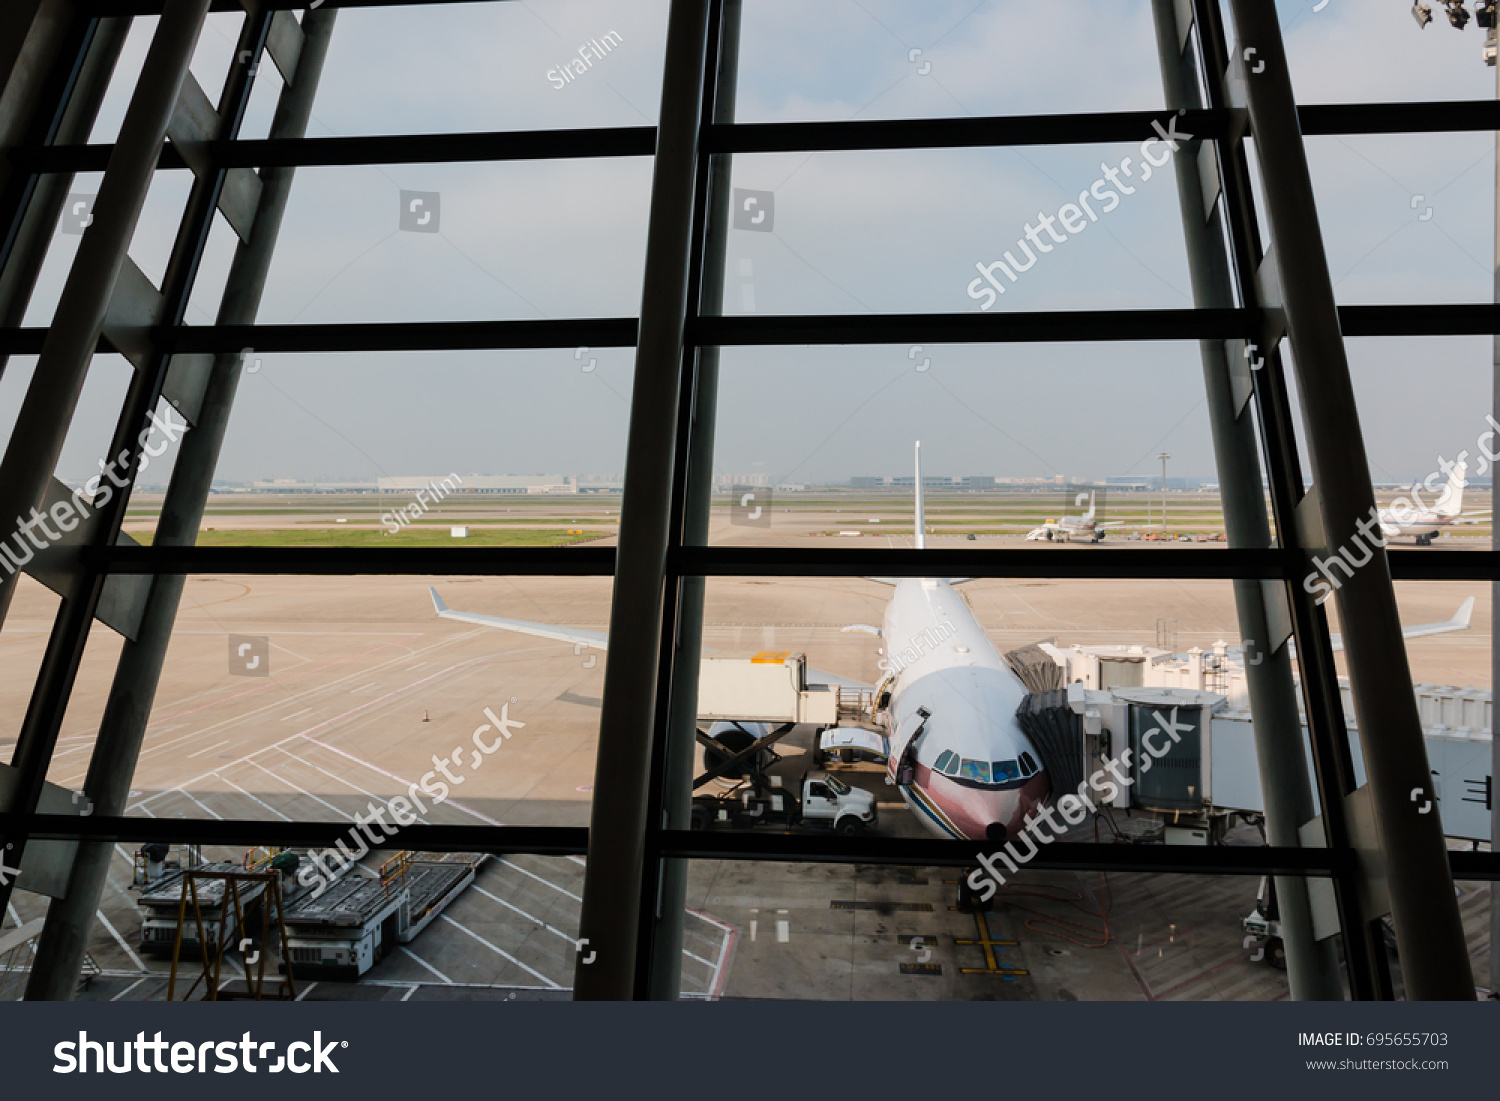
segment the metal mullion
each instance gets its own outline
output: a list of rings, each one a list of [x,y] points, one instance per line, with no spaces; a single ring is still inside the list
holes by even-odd
[[[28,201],[35,187],[37,170],[28,171],[25,165],[29,152],[42,150],[51,144],[61,126],[75,86],[84,68],[99,25],[98,20],[85,20],[76,15],[40,96],[41,106],[33,116],[28,132],[20,142],[6,151],[9,163],[0,197],[0,269],[8,263]]]
[[[96,117],[129,29],[127,20],[102,22],[74,19],[58,52],[45,88],[38,96],[39,105],[21,144],[11,147],[9,169],[0,169],[0,371],[12,350],[3,346],[7,328],[21,323],[44,261],[53,244],[55,228],[72,181],[71,174],[48,176],[26,170],[21,163],[27,151],[73,136],[86,136]],[[35,353],[40,353],[46,329],[36,329]]]
[[[672,691],[661,710],[665,723],[659,735],[653,806],[647,839],[648,859],[660,876],[653,913],[644,916],[652,928],[642,930],[644,998],[673,1001],[680,995],[684,912],[690,866],[686,860],[665,860],[659,850],[660,831],[690,828],[698,720],[697,693],[702,648],[706,577],[679,573],[669,555],[669,576],[677,594]],[[711,509],[718,396],[719,348],[693,345],[690,335],[685,354],[673,528],[678,548],[707,544]],[[691,315],[717,314],[722,298],[729,215],[730,158],[702,155],[697,167],[689,291]],[[741,0],[715,0],[710,10],[709,43],[703,78],[700,129],[734,118],[741,15]]]
[[[591,813],[589,864],[580,921],[580,936],[594,945],[592,963],[575,971],[575,999],[624,999],[635,995],[646,834],[649,827],[650,760],[656,727],[657,689],[671,524],[679,398],[682,384],[695,193],[700,146],[700,114],[711,0],[672,0],[668,15],[657,152],[654,164],[638,343],[632,393],[615,582],[611,596],[610,643],[596,761],[597,782]]]

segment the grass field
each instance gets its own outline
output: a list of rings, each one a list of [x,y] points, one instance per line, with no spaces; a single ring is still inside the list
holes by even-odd
[[[553,547],[583,542],[591,537],[572,535],[553,529],[472,529],[467,539],[453,539],[446,531],[406,529],[394,535],[363,528],[328,527],[319,529],[279,529],[208,531],[200,532],[196,545],[202,547],[371,547],[394,548],[429,547]],[[149,544],[152,538],[151,532],[131,532],[138,541]]]

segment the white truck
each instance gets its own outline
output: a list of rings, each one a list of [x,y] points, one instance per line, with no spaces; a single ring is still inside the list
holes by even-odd
[[[772,777],[765,783],[753,783],[723,795],[703,795],[694,797],[691,824],[695,831],[725,826],[742,829],[771,824],[783,827],[830,829],[844,836],[854,836],[874,827],[877,820],[876,800],[870,793],[852,786],[825,771],[819,770],[805,773],[797,791],[779,786],[780,777]]]

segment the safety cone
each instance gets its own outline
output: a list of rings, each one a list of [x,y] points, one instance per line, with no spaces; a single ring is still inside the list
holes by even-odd
[[[422,722],[430,722],[427,710],[424,709],[423,715]]]

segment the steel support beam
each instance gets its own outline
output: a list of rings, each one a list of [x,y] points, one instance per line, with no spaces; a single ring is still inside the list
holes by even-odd
[[[696,672],[701,654],[706,578],[698,574],[678,578],[680,589],[677,640],[662,787],[662,829],[689,830],[698,717]],[[712,499],[720,350],[717,346],[697,347],[689,417],[687,469],[678,476],[686,481],[681,543],[693,546],[707,546]],[[704,222],[695,299],[699,316],[721,313],[729,221],[731,155],[701,158],[698,207]],[[685,912],[690,861],[658,858],[661,878],[650,952],[648,998],[674,1001],[680,993]],[[711,103],[704,103],[704,119],[716,125],[734,122],[742,0],[723,0],[716,13],[717,43],[712,42],[704,85],[712,90]]]
[[[623,497],[590,830],[589,865],[580,924],[581,945],[574,980],[575,998],[627,1000],[638,996],[637,963],[647,826],[654,734],[658,727],[658,684],[662,647],[675,644],[663,637],[665,591],[673,507],[672,496],[686,334],[704,72],[707,58],[709,0],[673,0],[668,18],[663,84],[649,218],[639,339],[633,381]]]
[[[0,326],[20,326],[45,257],[50,248],[73,177],[71,173],[43,174],[21,166],[28,154],[61,145],[87,141],[129,30],[129,19],[90,20],[63,18],[56,9],[72,10],[66,0],[49,0],[27,45],[28,87],[9,89],[0,104],[0,114],[16,113],[0,126],[0,142],[10,154],[9,164],[0,164]],[[0,368],[6,357],[0,351]]]
[[[1302,402],[1308,452],[1325,555],[1350,547],[1362,563],[1335,591],[1375,823],[1376,849],[1359,852],[1362,873],[1370,881],[1383,879],[1388,889],[1407,995],[1413,999],[1473,1000],[1474,984],[1439,816],[1421,812],[1421,800],[1435,800],[1384,543],[1369,531],[1376,515],[1373,490],[1286,59],[1276,8],[1259,0],[1229,0],[1240,46],[1255,58],[1254,70],[1243,69],[1249,118],[1255,140],[1284,317]]]
[[[1287,848],[1299,845],[1299,827],[1316,817],[1290,657],[1285,639],[1274,638],[1267,613],[1267,590],[1260,581],[1242,580],[1233,582],[1241,636],[1256,657],[1245,664],[1261,783],[1265,795],[1268,844]],[[1227,341],[1202,341],[1201,346],[1208,411],[1213,436],[1227,535],[1231,548],[1273,547],[1258,454],[1256,417],[1259,409],[1237,399]],[[1197,308],[1232,308],[1237,304],[1223,223],[1230,204],[1218,201],[1221,176],[1213,145],[1196,141],[1184,144],[1173,157],[1195,301]],[[1299,1000],[1343,1000],[1344,993],[1334,941],[1316,942],[1306,880],[1299,877],[1277,877],[1276,888],[1292,998]],[[1197,28],[1180,26],[1177,0],[1152,0],[1167,107],[1191,109],[1204,107],[1191,32]]]
[[[1491,883],[1489,921],[1490,943],[1488,984],[1492,998],[1500,999],[1500,890]],[[1500,799],[1496,790],[1500,783],[1500,737],[1495,737],[1492,729],[1492,752],[1489,784],[1486,790],[1491,814],[1490,852],[1500,852]],[[1496,132],[1495,174],[1494,279],[1494,301],[1500,306],[1500,132]],[[1491,583],[1491,673],[1492,694],[1496,686],[1500,686],[1500,649],[1494,638],[1495,624],[1500,624],[1500,581]],[[1492,342],[1492,417],[1500,422],[1500,334]],[[1495,523],[1492,510],[1492,550],[1500,553],[1500,524]],[[1500,63],[1495,66],[1497,82],[1496,100],[1500,102]]]
[[[93,223],[82,238],[0,468],[0,529],[8,539],[41,500],[55,467],[101,333],[119,275],[127,255],[210,0],[167,0],[95,203]],[[0,574],[0,624],[4,621],[16,583],[15,573]]]
[[[83,788],[98,814],[123,815],[175,622],[185,579],[181,574],[155,577],[136,639],[124,644]],[[184,437],[160,515],[155,541],[158,545],[191,546],[196,540],[242,370],[241,356],[226,353],[216,358],[195,428]],[[71,999],[114,852],[113,842],[97,841],[80,844],[65,898],[51,902],[26,991],[27,1000]],[[292,168],[265,169],[251,239],[239,245],[230,270],[217,319],[220,324],[251,323],[257,313],[295,172]],[[334,11],[310,11],[302,24],[304,40],[293,82],[282,91],[270,132],[277,137],[298,137],[306,131],[336,15]]]

